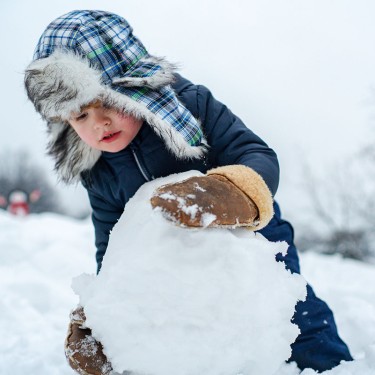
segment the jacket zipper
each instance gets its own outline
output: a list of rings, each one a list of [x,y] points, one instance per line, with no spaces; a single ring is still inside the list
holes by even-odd
[[[133,147],[130,147],[135,160],[138,168],[145,179],[147,182],[151,181],[151,180],[148,176],[143,168],[135,151]]]

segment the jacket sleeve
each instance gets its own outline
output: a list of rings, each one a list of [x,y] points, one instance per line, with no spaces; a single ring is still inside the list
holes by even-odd
[[[107,249],[110,232],[121,216],[124,210],[119,210],[118,206],[116,206],[104,199],[93,191],[83,180],[82,182],[87,190],[92,210],[92,220],[95,230],[95,244],[96,248],[97,274],[100,271],[104,255]]]
[[[268,145],[245,125],[240,118],[235,115],[222,103],[214,98],[211,92],[205,87],[200,85],[196,86],[185,79],[178,75],[176,85],[177,92],[188,109],[201,121],[203,128],[209,147],[209,160],[212,167],[216,167],[239,164],[247,166],[254,170],[263,178],[272,194],[274,196],[277,190],[279,181],[279,166],[276,154]]]

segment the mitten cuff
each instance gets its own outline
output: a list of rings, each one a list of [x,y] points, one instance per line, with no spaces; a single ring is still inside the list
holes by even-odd
[[[242,165],[230,165],[212,169],[207,172],[207,175],[220,175],[225,177],[235,185],[249,197],[257,206],[259,213],[259,224],[255,227],[248,227],[252,230],[257,231],[263,228],[267,225],[274,215],[273,206],[273,200],[272,195],[267,185],[264,180],[259,174],[249,167]]]

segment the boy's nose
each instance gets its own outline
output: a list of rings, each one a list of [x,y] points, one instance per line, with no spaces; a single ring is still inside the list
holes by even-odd
[[[95,127],[99,129],[99,128],[106,127],[110,126],[111,122],[111,121],[110,117],[105,114],[97,114],[95,118]]]

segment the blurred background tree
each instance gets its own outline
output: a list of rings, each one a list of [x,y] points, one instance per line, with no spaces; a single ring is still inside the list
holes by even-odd
[[[44,212],[65,213],[60,205],[57,190],[53,187],[48,178],[44,169],[35,163],[27,152],[21,151],[5,151],[0,154],[0,208],[10,211],[20,212],[11,208],[11,202],[16,200],[18,203],[18,209],[22,208],[19,201],[22,200],[22,195],[27,201],[27,209],[25,204],[22,209],[29,211],[24,213],[40,213]]]
[[[345,257],[366,261],[375,261],[375,236],[374,232],[375,224],[375,150],[372,145],[364,148],[350,159],[341,161],[329,169],[324,166],[325,174],[318,176],[320,169],[308,165],[304,165],[304,191],[308,196],[309,204],[304,213],[303,229],[299,234],[296,241],[301,250],[310,250],[328,254],[340,254]]]

